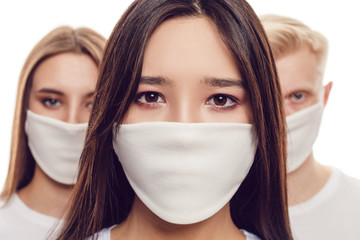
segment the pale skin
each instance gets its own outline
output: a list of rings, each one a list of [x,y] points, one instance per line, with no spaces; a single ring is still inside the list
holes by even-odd
[[[142,79],[138,89],[136,99],[130,108],[124,120],[128,124],[140,122],[161,121],[196,123],[201,122],[228,122],[251,123],[251,110],[246,92],[243,87],[240,73],[230,52],[222,41],[214,24],[206,18],[201,17],[183,17],[168,20],[161,24],[155,31],[149,41],[145,51],[142,73]],[[111,230],[111,239],[126,239],[131,240],[135,239],[178,240],[186,239],[190,240],[201,239],[207,240],[218,239],[237,239],[242,240],[246,239],[244,235],[234,224],[231,218],[229,203],[211,217],[198,223],[183,225],[172,224],[163,220],[150,211],[136,195],[131,212],[125,221]]]
[[[37,114],[56,119],[70,123],[83,123],[88,121],[89,119],[98,72],[95,62],[88,56],[83,54],[67,53],[62,53],[53,56],[46,59],[39,65],[35,71],[29,97],[29,110]],[[74,185],[65,185],[57,182],[45,174],[37,164],[36,164],[33,178],[29,184],[18,192],[19,196],[24,203],[32,209],[40,213],[57,218],[61,218],[65,212],[65,208]]]
[[[276,59],[276,64],[283,96],[285,112],[287,116],[299,111],[321,101],[326,105],[332,85],[331,82],[324,86],[322,82],[324,69],[324,64],[314,52],[312,52],[308,46],[302,46],[301,48]],[[288,189],[288,202],[289,206],[297,205],[310,199],[322,189],[330,177],[331,171],[328,167],[322,165],[315,160],[312,152],[305,161],[299,168],[292,172],[288,173],[287,179]]]

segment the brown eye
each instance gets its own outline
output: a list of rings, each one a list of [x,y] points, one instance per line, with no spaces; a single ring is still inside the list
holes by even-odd
[[[166,103],[165,102],[165,100],[160,93],[154,92],[144,92],[137,95],[136,102],[142,104],[154,106],[157,105]]]
[[[224,109],[229,109],[237,104],[238,102],[236,98],[232,96],[224,94],[217,94],[212,96],[207,100],[206,104],[211,106],[216,109],[221,109],[226,110]]]
[[[159,98],[159,94],[154,92],[147,92],[149,93],[145,93],[144,95],[146,102],[151,103],[157,102]]]
[[[224,106],[227,102],[228,97],[224,95],[217,95],[213,97],[214,101],[213,99],[215,105],[220,106]]]

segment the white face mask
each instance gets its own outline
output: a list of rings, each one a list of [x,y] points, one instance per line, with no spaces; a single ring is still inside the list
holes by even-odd
[[[287,125],[287,149],[288,153],[287,162],[287,171],[288,173],[292,172],[301,166],[309,156],[311,154],[313,145],[318,135],[319,130],[322,117],[323,109],[324,108],[322,102],[319,102],[307,108],[286,117]]]
[[[136,194],[151,211],[165,221],[176,224],[191,224],[207,219],[216,213],[229,202],[247,175],[254,160],[256,148],[256,141],[251,124],[231,123],[188,123],[166,122],[143,123],[122,125],[116,135],[114,135],[113,146],[128,179]]]
[[[36,162],[39,166],[49,177],[58,182],[64,184],[71,185],[76,183],[79,160],[84,144],[84,140],[88,123],[76,124],[72,124],[36,114],[28,110],[25,125],[25,130],[28,140],[28,145],[33,156]]]

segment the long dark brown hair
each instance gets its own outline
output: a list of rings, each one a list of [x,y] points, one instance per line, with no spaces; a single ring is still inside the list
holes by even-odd
[[[126,219],[133,203],[134,193],[125,176],[124,172],[112,147],[113,129],[115,123],[118,127],[135,98],[141,75],[144,52],[150,36],[160,24],[170,18],[186,16],[206,17],[215,23],[222,39],[232,53],[247,89],[252,111],[254,128],[258,138],[258,145],[253,166],[245,180],[231,200],[230,205],[232,219],[238,228],[245,229],[266,240],[284,240],[291,239],[287,210],[285,168],[286,149],[285,144],[285,127],[280,90],[274,63],[267,39],[259,20],[245,0],[138,0],[131,5],[116,25],[108,41],[101,67],[96,96],[87,134],[85,147],[81,158],[79,179],[75,187],[75,193],[59,239],[83,239],[94,234],[103,228],[120,223]]]

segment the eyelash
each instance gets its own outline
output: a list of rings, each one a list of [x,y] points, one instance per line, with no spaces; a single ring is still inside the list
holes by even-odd
[[[93,101],[89,101],[91,102],[86,103],[86,108],[91,109],[93,108]]]
[[[55,98],[44,98],[40,100],[45,107],[53,109],[60,107],[63,104],[62,101]],[[90,109],[90,111],[93,107],[93,101],[89,101],[85,103],[85,108]],[[55,101],[55,103],[53,104],[51,104],[51,101]]]
[[[299,93],[294,93],[290,95],[290,98],[295,101],[302,101],[304,99],[305,95],[304,93],[298,92]],[[301,97],[299,98],[295,96],[297,95],[301,95]]]
[[[52,98],[45,98],[41,100],[41,101],[45,107],[51,108],[55,108],[59,106],[60,105],[56,105],[59,104],[61,105],[62,104],[60,100]],[[51,101],[55,101],[57,103],[52,104]]]
[[[207,105],[210,105],[210,107],[217,111],[228,110],[232,109],[237,105],[239,104],[239,100],[236,98],[230,95],[224,94],[215,94],[211,96],[210,96],[206,102]],[[230,105],[226,106],[216,105],[209,104],[210,101],[213,101],[215,104],[214,99],[216,97],[222,97],[226,99],[226,101],[224,105],[229,104],[228,102],[229,100],[231,101]]]
[[[145,107],[152,108],[158,108],[160,104],[165,103],[165,100],[163,96],[159,93],[151,91],[147,91],[149,92],[142,92],[136,95],[136,103],[141,105]],[[145,101],[140,99],[147,96],[145,95],[148,94],[155,94],[157,98],[161,98],[163,100],[159,103],[160,102],[146,102],[146,98]]]
[[[225,110],[229,110],[235,107],[235,106],[239,104],[239,100],[236,98],[230,95],[224,94],[215,94],[211,96],[206,100],[206,105],[210,106],[213,109],[217,111]],[[165,98],[159,93],[150,91],[148,92],[142,92],[136,95],[136,99],[135,101],[136,103],[145,107],[152,108],[156,108],[161,107],[160,104],[166,103]],[[222,97],[226,99],[226,101],[224,105],[228,104],[229,99],[231,101],[230,106],[219,106],[210,102],[210,101],[214,102],[214,97]],[[161,102],[146,102],[146,100],[141,100],[141,98],[145,98],[147,94],[155,94],[156,100],[158,100],[158,98],[162,98]]]

